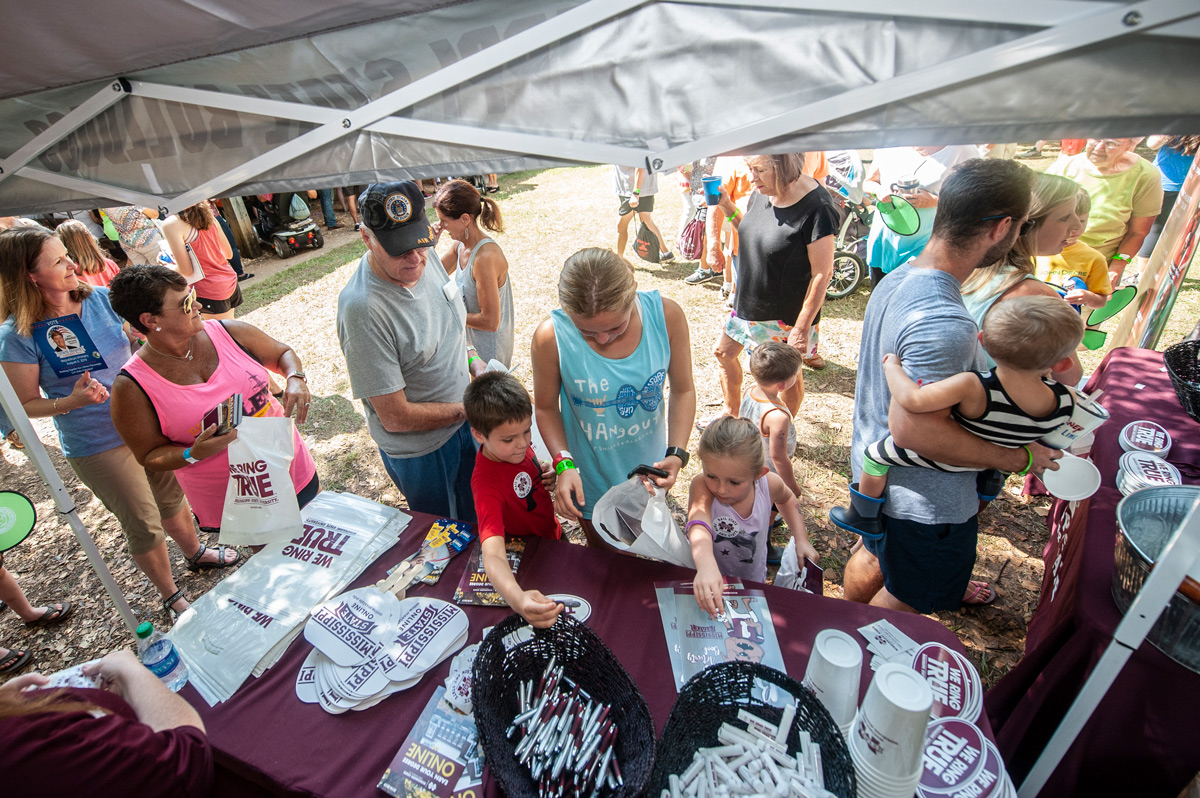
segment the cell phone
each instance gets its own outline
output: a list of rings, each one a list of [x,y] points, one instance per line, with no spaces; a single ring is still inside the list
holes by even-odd
[[[633,469],[626,478],[631,478],[635,476],[652,476],[661,478],[665,478],[669,476],[669,472],[665,470],[650,465],[642,464]]]

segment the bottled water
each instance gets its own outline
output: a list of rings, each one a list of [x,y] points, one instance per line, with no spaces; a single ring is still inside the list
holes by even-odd
[[[141,662],[153,673],[173,692],[177,692],[188,682],[188,670],[169,638],[156,630],[150,622],[143,622],[136,630],[138,641],[138,656]]]

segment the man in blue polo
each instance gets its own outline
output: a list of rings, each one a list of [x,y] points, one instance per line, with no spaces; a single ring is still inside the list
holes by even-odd
[[[1034,173],[1014,161],[973,159],[955,167],[944,182],[929,243],[917,258],[899,267],[872,292],[863,323],[856,390],[851,458],[854,488],[861,473],[865,446],[891,433],[898,446],[912,449],[929,459],[972,468],[1017,472],[1027,468],[1026,450],[999,447],[971,434],[951,418],[949,411],[911,415],[893,403],[881,365],[885,354],[898,354],[909,377],[928,383],[983,367],[975,322],[962,303],[960,286],[975,269],[995,263],[1010,251],[1028,214]],[[988,585],[969,586],[976,555],[978,503],[975,472],[945,472],[922,468],[894,468],[889,471],[887,493],[880,518],[883,538],[865,541],[846,565],[843,594],[850,600],[919,613],[958,608],[969,595],[969,603],[987,603],[993,596]],[[1030,472],[1040,474],[1059,453],[1031,443]]]
[[[362,222],[361,235],[367,249],[354,275],[338,297],[337,334],[346,359],[353,397],[363,402],[369,432],[380,449],[383,465],[413,510],[475,522],[475,513],[470,484],[476,449],[466,421],[461,397],[470,379],[472,363],[479,372],[485,366],[467,345],[465,329],[466,310],[455,283],[449,280],[433,248],[436,238],[426,216],[423,195],[415,182],[372,183],[359,198]]]

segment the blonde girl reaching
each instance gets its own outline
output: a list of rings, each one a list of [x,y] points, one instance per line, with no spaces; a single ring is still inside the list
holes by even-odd
[[[723,589],[723,576],[760,582],[766,581],[766,563],[772,504],[776,506],[794,536],[797,556],[817,561],[818,556],[809,539],[796,496],[778,475],[768,470],[759,432],[754,423],[746,419],[724,416],[712,422],[704,431],[699,442],[698,455],[702,463],[701,473],[691,480],[687,532],[697,569],[693,589],[699,606],[713,617],[719,614]]]

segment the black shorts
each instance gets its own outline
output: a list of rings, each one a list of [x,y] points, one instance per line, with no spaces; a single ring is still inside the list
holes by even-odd
[[[239,306],[243,303],[243,298],[240,287],[241,286],[235,285],[235,291],[231,296],[223,300],[217,300],[209,299],[197,296],[197,300],[201,308],[202,312],[210,314],[218,314],[226,312]]]
[[[654,208],[654,195],[646,196],[639,196],[639,202],[637,207],[633,208],[629,205],[630,195],[619,195],[620,203],[619,216],[623,217],[634,212],[652,212]]]
[[[977,516],[959,524],[930,525],[881,515],[883,537],[877,540],[863,539],[864,547],[878,558],[885,585],[890,594],[922,614],[943,610],[955,610],[960,608],[975,563],[978,527]]]

